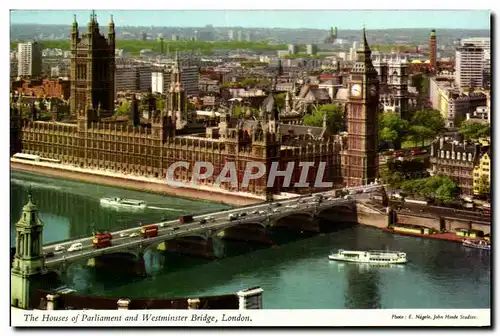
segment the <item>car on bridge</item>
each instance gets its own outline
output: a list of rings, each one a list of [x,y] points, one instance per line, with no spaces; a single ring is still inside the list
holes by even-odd
[[[57,251],[62,251],[66,249],[65,246],[61,245],[57,245],[54,250]]]
[[[72,252],[82,250],[83,246],[82,243],[75,243],[71,245],[67,250],[68,252]]]

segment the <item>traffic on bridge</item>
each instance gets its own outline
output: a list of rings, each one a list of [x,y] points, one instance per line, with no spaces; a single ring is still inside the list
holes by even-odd
[[[126,249],[139,246],[159,244],[164,241],[180,237],[193,235],[212,230],[216,231],[221,229],[245,223],[262,221],[268,218],[294,214],[293,213],[309,211],[313,208],[323,210],[344,203],[350,203],[380,189],[382,185],[375,184],[340,190],[334,190],[306,195],[290,199],[264,203],[208,214],[194,216],[190,215],[181,216],[179,219],[157,223],[111,232],[95,232],[94,236],[60,242],[43,247],[47,267],[54,266],[67,262],[90,258],[101,255],[120,252]]]

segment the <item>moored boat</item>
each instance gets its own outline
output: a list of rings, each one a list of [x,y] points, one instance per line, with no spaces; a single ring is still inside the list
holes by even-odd
[[[113,197],[115,198],[104,198],[100,199],[100,203],[103,205],[116,206],[123,207],[138,208],[143,209],[147,207],[147,203],[145,201],[129,199],[124,199],[117,197]]]
[[[480,249],[487,250],[491,250],[491,244],[485,240],[477,239],[478,240],[465,239],[462,244],[463,244],[463,246]]]
[[[383,228],[383,230],[394,234],[424,238],[436,239],[454,242],[461,243],[463,242],[464,237],[469,237],[474,238],[477,233],[472,230],[466,230],[467,232],[471,231],[468,236],[464,236],[461,229],[455,231],[455,233],[451,232],[439,232],[433,229],[428,228],[414,225],[402,224],[398,224]]]
[[[397,251],[349,251],[341,249],[336,253],[329,255],[329,260],[352,262],[360,263],[379,264],[402,264],[407,262],[406,253]]]

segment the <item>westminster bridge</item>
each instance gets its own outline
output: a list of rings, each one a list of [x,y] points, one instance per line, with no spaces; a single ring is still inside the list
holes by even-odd
[[[284,227],[300,231],[319,232],[319,219],[325,219],[335,222],[356,222],[356,199],[367,197],[368,193],[365,193],[367,186],[349,189],[351,196],[343,198],[334,196],[339,193],[335,191],[323,192],[289,199],[247,206],[213,213],[194,216],[192,222],[182,224],[179,219],[148,224],[158,224],[158,236],[149,238],[142,238],[139,233],[140,227],[129,228],[111,232],[113,236],[113,246],[95,249],[92,243],[93,236],[76,239],[71,239],[43,246],[43,253],[52,257],[46,257],[45,264],[48,268],[56,269],[69,263],[87,261],[91,263],[96,261],[96,257],[107,255],[132,257],[140,260],[146,251],[153,248],[185,254],[213,258],[217,256],[214,238],[229,239],[271,244],[270,229],[274,227]],[[71,252],[56,251],[56,247],[62,245],[66,249],[74,243],[81,243],[82,249]],[[202,219],[210,219],[206,222],[201,224]],[[302,219],[300,220],[289,220],[293,217]],[[319,202],[317,196],[322,196]],[[236,218],[230,219],[231,214]]]

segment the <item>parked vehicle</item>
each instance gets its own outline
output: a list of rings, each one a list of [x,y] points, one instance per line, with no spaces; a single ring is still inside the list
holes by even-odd
[[[57,245],[55,248],[55,251],[62,251],[66,249],[65,246],[61,245]]]
[[[147,238],[156,237],[158,234],[158,225],[152,224],[154,225],[147,225],[142,227],[141,230],[141,235],[143,238]]]
[[[200,219],[200,224],[206,224],[207,222],[207,220],[206,219],[202,219],[201,221]]]
[[[94,234],[94,237],[92,242],[94,248],[99,248],[108,247],[112,245],[112,236],[110,233],[106,232],[101,232],[103,233],[98,233]]]
[[[228,218],[230,221],[237,219],[239,217],[235,214],[230,214],[229,213]]]
[[[55,253],[53,252],[48,252],[44,254],[45,258],[50,258],[55,256]]]
[[[140,235],[136,232],[134,232],[129,235],[130,238],[137,237]]]
[[[238,215],[241,217],[244,217],[248,214],[246,212],[242,212]]]
[[[194,221],[194,219],[192,215],[184,215],[180,217],[179,221],[184,224],[185,223],[189,223]]]

